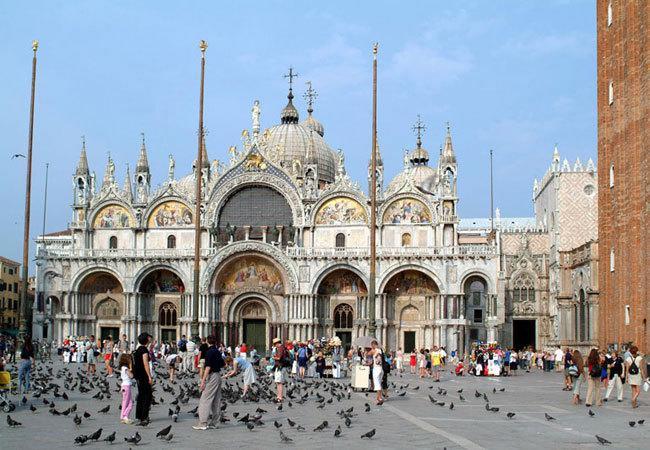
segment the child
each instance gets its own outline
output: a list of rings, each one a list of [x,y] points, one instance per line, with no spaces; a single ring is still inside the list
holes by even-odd
[[[129,417],[133,404],[131,389],[131,378],[133,377],[132,368],[132,358],[130,354],[122,353],[119,358],[119,362],[121,378],[122,403],[121,412],[121,423],[126,424],[131,424],[134,422]]]

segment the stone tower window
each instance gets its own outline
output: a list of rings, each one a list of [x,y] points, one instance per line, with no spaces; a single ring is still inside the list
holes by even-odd
[[[176,248],[176,239],[175,235],[169,235],[167,238],[167,247],[168,249],[172,249]]]
[[[116,236],[111,236],[109,239],[109,249],[117,249],[118,247],[118,241]]]
[[[335,238],[335,247],[338,248],[345,248],[346,238],[345,234],[343,233],[338,233]]]

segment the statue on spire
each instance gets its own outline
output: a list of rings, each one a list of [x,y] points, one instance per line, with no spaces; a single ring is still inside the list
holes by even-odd
[[[254,100],[253,106],[251,110],[252,118],[252,127],[253,135],[256,136],[259,134],[260,128],[260,115],[261,111],[260,104],[259,100]]]
[[[172,154],[169,154],[169,159],[168,174],[168,178],[170,182],[174,180],[175,165],[175,161]]]

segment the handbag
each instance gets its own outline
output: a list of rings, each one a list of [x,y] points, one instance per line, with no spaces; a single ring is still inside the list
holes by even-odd
[[[574,363],[573,365],[569,366],[568,371],[569,376],[573,377],[577,377],[579,373],[578,368]]]

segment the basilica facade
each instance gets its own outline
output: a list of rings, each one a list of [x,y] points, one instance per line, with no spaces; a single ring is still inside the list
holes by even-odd
[[[346,345],[368,332],[369,317],[368,292],[369,281],[370,201],[361,186],[347,175],[343,151],[335,151],[326,143],[324,126],[315,118],[310,100],[305,121],[301,121],[290,92],[278,124],[262,131],[258,101],[252,108],[252,129],[243,131],[241,148],[230,147],[230,162],[210,161],[204,142],[203,167],[194,166],[188,175],[176,178],[174,157],[170,156],[166,182],[153,187],[144,138],[134,173],[129,173],[120,187],[110,157],[100,184],[88,166],[85,143],[73,179],[72,220],[67,230],[40,236],[37,241],[37,297],[33,309],[33,335],[52,340],[71,335],[116,336],[125,332],[131,339],[144,330],[166,342],[189,334],[192,315],[194,228],[198,219],[201,227],[201,269],[198,304],[201,336],[213,333],[226,344],[245,342],[265,349],[273,337],[302,340],[338,335]],[[449,126],[436,162],[422,144],[419,126],[416,143],[404,156],[402,170],[390,181],[384,179],[384,166],[379,153],[377,169],[377,266],[375,318],[378,338],[387,348],[407,350],[438,345],[461,352],[477,341],[500,341],[510,345],[527,343],[538,347],[561,341],[561,315],[551,294],[554,275],[560,278],[560,248],[552,254],[547,211],[531,219],[496,219],[492,225],[478,219],[461,220],[457,212],[459,171]],[[201,217],[194,215],[196,176],[202,179]],[[533,322],[518,338],[512,322],[526,319]]]

